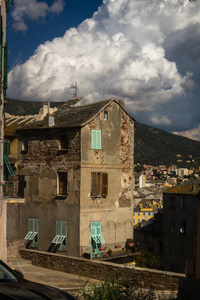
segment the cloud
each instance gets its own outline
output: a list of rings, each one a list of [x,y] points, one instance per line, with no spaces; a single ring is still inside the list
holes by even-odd
[[[195,141],[200,141],[200,124],[197,128],[193,128],[193,129],[180,132],[172,132],[172,133],[186,137],[190,139],[197,140]]]
[[[72,28],[66,31],[63,37],[56,38],[50,42],[48,41],[38,47],[33,55],[24,64],[18,65],[9,72],[9,97],[30,100],[40,100],[61,101],[69,99],[69,91],[68,87],[76,81],[78,82],[78,96],[83,96],[86,102],[90,102],[112,97],[125,100],[127,110],[134,115],[145,112],[149,122],[153,124],[163,124],[166,128],[172,125],[170,114],[176,104],[185,99],[193,99],[194,94],[198,89],[200,79],[199,74],[200,65],[199,54],[200,22],[200,1],[178,0],[142,0],[105,0],[91,19],[87,19],[76,28]],[[160,116],[155,115],[154,111],[160,111]],[[44,6],[41,13],[46,11]],[[192,104],[189,100],[185,102]],[[184,109],[189,112],[188,107]],[[164,112],[168,111],[169,115]]]
[[[159,117],[152,117],[151,120],[153,124],[158,125],[170,125],[171,123],[171,121],[169,120],[167,116],[163,116],[161,117],[157,118]]]
[[[44,18],[48,13],[54,13],[58,14],[62,11],[64,7],[64,3],[63,0],[57,0],[50,6],[49,7],[45,1],[39,2],[36,0],[14,0],[14,7],[11,13],[13,20],[14,20],[13,27],[16,31],[27,31],[28,27],[25,21],[29,19],[34,21],[40,18]]]

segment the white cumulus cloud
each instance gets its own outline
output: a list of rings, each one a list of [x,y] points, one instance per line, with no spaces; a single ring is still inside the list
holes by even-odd
[[[165,108],[190,94],[198,83],[197,73],[200,67],[199,54],[200,22],[200,1],[178,0],[141,0],[105,0],[91,19],[87,19],[76,28],[72,28],[66,31],[64,36],[46,42],[38,47],[33,55],[24,63],[16,66],[9,72],[9,97],[13,97],[26,100],[40,100],[61,101],[69,99],[69,91],[68,87],[76,81],[78,82],[78,96],[83,96],[86,102],[90,102],[112,97],[125,100],[128,111],[132,113],[149,112],[149,121],[153,124],[171,125],[170,119],[164,112]],[[24,3],[26,13],[32,12],[32,19],[38,15],[30,9],[31,3],[40,4],[35,0],[14,0]],[[41,2],[40,15],[45,14],[47,10],[45,3]],[[163,110],[162,117],[154,117],[153,112],[158,109]],[[25,15],[21,5],[21,16]],[[192,46],[196,45],[195,52]],[[187,45],[190,40],[190,47]]]
[[[36,20],[40,18],[44,18],[48,13],[54,13],[58,14],[62,11],[64,7],[64,3],[63,0],[58,0],[54,1],[52,5],[50,6],[49,7],[45,1],[39,2],[36,0],[14,0],[14,6],[12,11],[11,14],[14,21],[13,26],[16,31],[26,31],[28,28],[26,21],[27,19]]]

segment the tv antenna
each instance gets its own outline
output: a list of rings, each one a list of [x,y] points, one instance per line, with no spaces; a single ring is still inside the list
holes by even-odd
[[[75,81],[75,84],[70,86],[68,89],[74,89],[74,98],[77,98],[77,81]]]

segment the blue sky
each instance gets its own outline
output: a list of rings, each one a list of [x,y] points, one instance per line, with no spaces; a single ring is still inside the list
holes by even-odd
[[[91,18],[93,14],[98,8],[102,4],[102,0],[69,0],[63,1],[64,5],[63,10],[59,14],[53,13],[48,14],[44,17],[38,17],[38,19],[34,20],[27,16],[24,17],[24,20],[27,25],[27,31],[20,30],[16,30],[12,27],[15,23],[13,19],[12,14],[15,8],[15,1],[11,1],[11,5],[10,10],[7,16],[7,39],[9,42],[9,67],[13,68],[16,64],[25,62],[34,52],[38,46],[45,41],[54,39],[55,37],[59,37],[63,35],[68,28],[75,27],[77,26],[87,18]],[[48,6],[52,5],[54,1],[52,0],[47,0],[46,2]],[[39,2],[43,2],[45,1],[36,1]],[[24,3],[26,1],[21,1]]]
[[[192,0],[88,0],[12,0],[7,23],[8,27],[7,36],[10,48],[9,58],[8,97],[34,101],[66,101],[70,97],[68,88],[78,81],[78,96],[83,97],[83,103],[89,103],[112,97],[125,100],[126,110],[141,123],[173,132],[181,132],[189,137],[200,140],[200,123],[199,119],[200,103],[200,1]]]

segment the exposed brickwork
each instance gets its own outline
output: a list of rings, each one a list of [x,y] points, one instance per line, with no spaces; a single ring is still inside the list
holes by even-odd
[[[34,164],[33,163],[45,166],[46,167],[50,167],[54,166],[55,162],[63,164],[63,162],[80,162],[80,130],[70,130],[69,132],[60,130],[55,131],[54,129],[50,130],[43,130],[35,132],[30,130],[27,134],[28,144],[28,151],[23,153],[22,154],[17,164],[30,165]],[[60,150],[59,149],[59,136],[65,134],[68,136],[68,149],[64,151]],[[58,137],[56,141],[55,137]]]
[[[133,151],[134,143],[132,139],[131,141],[132,134],[131,130],[132,132],[134,129],[134,122],[129,119],[126,114],[122,112],[121,115],[121,162],[124,166],[121,177],[122,190],[121,195],[119,199],[119,206],[122,207],[130,207],[131,203],[131,185],[133,174]]]
[[[173,291],[178,289],[178,282],[180,278],[184,278],[183,275],[174,273],[154,270],[149,269],[139,268],[131,269],[124,266],[106,262],[71,257],[49,253],[30,250],[21,250],[20,253],[21,258],[31,260],[32,264],[43,267],[55,270],[69,273],[96,279],[103,280],[112,275],[119,279],[127,279],[131,285],[140,288],[148,288],[160,290],[173,290]]]

